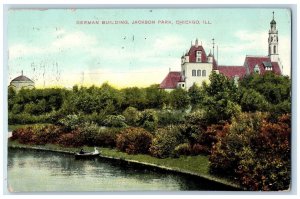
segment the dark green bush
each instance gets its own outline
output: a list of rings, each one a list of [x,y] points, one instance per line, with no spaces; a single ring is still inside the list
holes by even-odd
[[[158,124],[161,126],[163,126],[174,125],[183,123],[185,121],[184,116],[185,118],[185,112],[179,111],[172,110],[174,111],[168,110],[164,110],[162,111],[157,111],[158,120]]]
[[[158,118],[155,110],[151,109],[147,109],[141,112],[141,116],[139,122],[140,126],[151,132],[154,132],[157,127],[158,123]]]

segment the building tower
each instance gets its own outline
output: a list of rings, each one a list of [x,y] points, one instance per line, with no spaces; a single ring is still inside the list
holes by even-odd
[[[270,21],[270,26],[268,42],[268,55],[270,58],[271,62],[277,62],[279,61],[278,48],[278,30],[276,28],[276,21],[274,19],[274,10],[273,13],[273,18],[271,22]]]

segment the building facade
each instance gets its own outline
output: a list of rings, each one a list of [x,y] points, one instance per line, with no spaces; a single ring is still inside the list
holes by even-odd
[[[276,28],[276,22],[274,19],[274,11],[273,14],[273,18],[270,24],[269,36],[268,41],[268,56],[246,56],[245,60],[243,65],[239,66],[226,66],[218,65],[213,54],[211,52],[207,55],[202,45],[199,45],[197,38],[195,44],[191,44],[190,48],[181,58],[181,71],[169,71],[169,73],[161,83],[160,88],[165,90],[170,91],[177,88],[181,88],[187,90],[194,84],[200,85],[204,82],[209,82],[209,77],[212,72],[220,73],[231,79],[237,80],[253,73],[263,74],[266,72],[271,71],[277,74],[281,75],[283,66],[282,65],[279,58],[278,45],[278,31]]]

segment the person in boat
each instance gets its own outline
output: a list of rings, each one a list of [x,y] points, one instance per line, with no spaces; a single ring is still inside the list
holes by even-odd
[[[79,153],[80,154],[84,154],[85,153],[82,148]]]

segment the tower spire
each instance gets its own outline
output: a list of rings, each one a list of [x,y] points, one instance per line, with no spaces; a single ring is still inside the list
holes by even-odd
[[[272,12],[273,14],[273,21],[274,19],[274,11]]]
[[[215,39],[213,37],[212,41],[213,47],[213,57],[214,55],[214,51]]]

